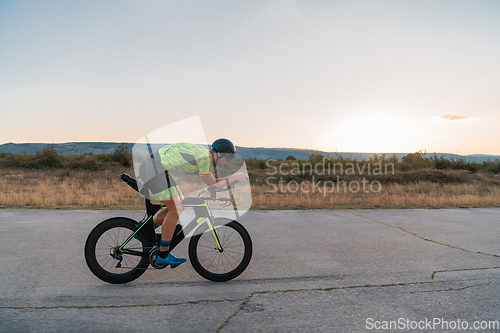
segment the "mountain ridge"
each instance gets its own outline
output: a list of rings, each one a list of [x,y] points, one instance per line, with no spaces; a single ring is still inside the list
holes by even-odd
[[[373,157],[374,153],[336,152],[322,151],[318,150],[293,148],[244,147],[237,146],[238,154],[245,158],[268,159],[286,159],[289,155],[301,160],[306,160],[311,152],[332,156],[337,156],[350,159],[364,160]],[[53,143],[54,147],[59,154],[87,154],[92,153],[96,154],[113,152],[122,143],[118,142],[69,142],[65,143]],[[50,143],[10,143],[0,144],[0,152],[21,154],[25,151],[30,154],[34,154],[52,144]],[[481,162],[489,160],[493,161],[500,158],[500,155],[476,154],[466,155],[462,155],[446,153],[424,153],[424,157],[439,156],[449,159],[464,159],[468,161],[474,161]],[[391,157],[395,154],[398,160],[412,152],[406,153],[386,153],[385,157]],[[127,143],[123,143],[131,150],[135,143]],[[383,154],[377,153],[378,157]]]

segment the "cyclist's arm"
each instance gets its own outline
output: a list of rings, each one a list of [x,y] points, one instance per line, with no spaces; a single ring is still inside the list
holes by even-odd
[[[238,173],[231,175],[227,177],[221,178],[217,180],[214,177],[212,173],[204,175],[200,175],[205,184],[209,186],[216,185],[214,186],[221,187],[227,185],[237,180],[242,181],[248,179],[248,175],[244,173]]]

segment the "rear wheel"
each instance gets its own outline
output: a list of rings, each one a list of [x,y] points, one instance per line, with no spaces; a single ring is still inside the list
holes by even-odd
[[[189,255],[190,261],[194,269],[203,277],[209,280],[217,282],[221,282],[230,280],[240,275],[247,267],[251,259],[252,253],[252,244],[250,236],[244,227],[237,222],[227,219],[215,219],[214,225],[222,250],[220,250],[212,232],[206,223],[202,228],[204,228],[202,232],[192,237],[189,244]]]
[[[100,279],[106,282],[117,284],[126,283],[135,280],[144,273],[149,264],[149,259],[148,257],[150,248],[146,237],[142,230],[137,234],[140,240],[132,238],[122,250],[135,251],[137,254],[142,253],[148,254],[145,256],[135,255],[124,253],[118,250],[121,245],[134,233],[137,228],[135,221],[127,218],[112,218],[102,222],[94,228],[89,235],[85,245],[85,259],[90,270]]]

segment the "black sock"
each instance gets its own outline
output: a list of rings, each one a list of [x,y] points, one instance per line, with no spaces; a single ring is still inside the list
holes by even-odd
[[[169,250],[165,251],[160,251],[158,252],[158,256],[163,259],[166,258],[169,252]]]

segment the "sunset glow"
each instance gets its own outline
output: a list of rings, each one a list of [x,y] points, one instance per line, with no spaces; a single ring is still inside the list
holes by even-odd
[[[175,2],[168,1],[70,2],[55,0],[26,4],[22,1],[2,1],[0,14],[0,107],[3,128],[0,132],[0,142],[76,142],[81,141],[134,142],[155,129],[192,116],[200,115],[208,140],[220,137],[230,137],[237,145],[251,147],[283,147],[361,152],[410,152],[422,149],[433,152],[500,154],[500,64],[499,60],[500,5],[499,1],[396,1],[298,1],[226,2],[213,6],[203,1]]]

